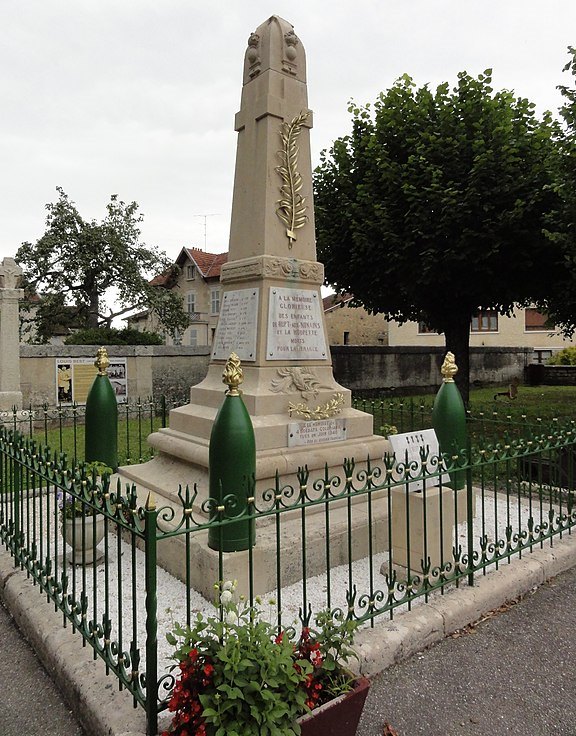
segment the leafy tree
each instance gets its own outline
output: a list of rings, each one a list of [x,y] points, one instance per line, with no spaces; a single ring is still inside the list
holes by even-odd
[[[505,90],[495,93],[491,86],[491,69],[475,78],[462,71],[453,90],[446,82],[433,91],[426,86],[418,88],[406,74],[376,100],[374,108],[350,106],[353,122],[351,135],[336,140],[328,154],[324,152],[315,175],[315,194],[318,253],[325,264],[327,283],[355,296],[356,304],[402,322],[415,319],[444,334],[447,348],[455,353],[460,370],[458,379],[465,400],[468,396],[470,318],[481,308],[509,314],[516,303],[523,303],[548,293],[552,278],[561,264],[557,248],[551,247],[543,232],[544,218],[557,198],[551,186],[551,162],[554,149],[553,124],[549,114],[538,120],[532,103]]]
[[[114,318],[136,307],[145,307],[154,309],[169,332],[188,326],[188,317],[184,311],[181,297],[173,291],[150,285],[150,277],[173,268],[164,253],[141,243],[139,226],[143,218],[135,202],[126,204],[113,194],[107,206],[107,213],[102,222],[84,220],[71,200],[61,187],[56,187],[60,197],[56,202],[47,204],[46,232],[36,243],[24,242],[15,255],[24,272],[24,284],[29,294],[40,294],[42,298],[38,304],[36,322],[40,339],[48,340],[55,325],[93,328],[110,325]],[[106,297],[111,289],[121,309],[104,313]]]
[[[558,143],[555,187],[559,198],[558,204],[549,219],[549,236],[552,242],[562,250],[565,267],[556,282],[555,287],[541,305],[548,313],[551,321],[561,328],[566,336],[571,337],[576,330],[576,47],[567,47],[570,58],[563,71],[572,73],[572,86],[559,85],[564,101],[559,111],[561,120],[556,130],[556,135]]]

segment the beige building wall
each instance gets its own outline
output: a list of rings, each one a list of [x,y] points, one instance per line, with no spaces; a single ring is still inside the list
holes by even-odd
[[[176,291],[182,298],[184,310],[189,314],[190,323],[186,330],[174,338],[168,334],[153,311],[147,310],[126,319],[129,326],[140,331],[151,331],[162,335],[167,345],[200,346],[211,346],[219,314],[221,291],[219,279],[221,260],[227,254],[209,254],[203,251],[184,248],[178,258],[177,263],[180,268],[177,282],[169,287]],[[192,258],[197,258],[197,264]],[[201,268],[207,269],[203,273]],[[211,261],[216,262],[215,267]],[[209,274],[206,278],[204,273]]]
[[[219,280],[205,280],[194,267],[195,274],[193,278],[189,277],[187,266],[192,264],[186,263],[182,269],[174,289],[182,296],[184,308],[189,314],[191,323],[181,336],[181,344],[190,346],[211,345],[213,336],[218,320],[220,287]],[[218,294],[217,309],[213,308],[214,304],[212,296],[213,291]],[[175,344],[171,337],[166,337],[166,344]]]
[[[326,307],[326,303],[330,304],[330,297],[324,300],[325,308],[324,313],[326,324],[328,340],[330,345],[388,345],[388,323],[382,314],[370,315],[365,309],[358,307],[351,307],[345,302],[341,302],[333,306]]]
[[[526,328],[525,310],[518,307],[510,317],[498,315],[497,322],[497,329],[488,331],[478,332],[471,331],[470,338],[470,347],[526,347],[543,352],[545,357],[551,353],[568,346],[576,345],[576,340],[570,340],[563,337],[559,330],[550,328],[535,330]],[[425,332],[419,332],[419,325],[415,322],[408,322],[401,325],[393,321],[389,323],[389,346],[444,346],[444,336],[435,333]]]

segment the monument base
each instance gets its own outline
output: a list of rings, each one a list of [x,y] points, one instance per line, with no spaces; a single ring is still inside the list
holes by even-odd
[[[454,491],[446,486],[427,488],[425,493],[421,491],[407,492],[402,486],[391,490],[391,511],[392,515],[391,530],[392,560],[394,565],[407,571],[411,574],[421,574],[428,561],[431,569],[440,567],[453,559],[454,531],[455,527],[454,504]]]
[[[305,543],[303,542],[301,512],[297,510],[280,515],[277,528],[275,516],[263,517],[257,521],[255,546],[249,551],[222,553],[222,573],[220,573],[220,554],[208,547],[208,531],[188,534],[188,540],[184,534],[168,538],[158,543],[157,560],[160,566],[185,583],[187,553],[189,560],[190,586],[210,600],[214,597],[214,583],[221,579],[238,581],[238,590],[246,596],[249,592],[251,567],[254,595],[261,595],[298,582],[304,577],[309,579],[326,571],[328,561],[331,568],[347,564],[351,554],[351,562],[368,557],[370,534],[373,554],[389,549],[386,491],[379,491],[372,495],[370,520],[366,494],[354,499],[350,522],[348,506],[345,499],[331,503],[328,523],[325,514],[325,507],[320,504],[317,508],[321,513],[306,513]],[[163,496],[156,498],[157,507],[170,506],[177,508],[178,503]],[[147,491],[139,485],[139,504],[145,503]]]
[[[14,409],[20,410],[22,408],[23,400],[22,393],[19,391],[0,391],[0,412],[13,412]]]

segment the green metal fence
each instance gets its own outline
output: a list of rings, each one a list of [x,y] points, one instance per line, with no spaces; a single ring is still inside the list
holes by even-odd
[[[263,590],[280,628],[291,625],[298,616],[305,623],[314,612],[328,607],[369,626],[380,616],[391,617],[457,585],[472,585],[475,577],[570,533],[576,521],[574,498],[576,424],[552,424],[533,434],[510,432],[509,440],[464,450],[446,466],[426,450],[406,463],[387,455],[379,461],[346,459],[339,470],[313,473],[303,466],[291,480],[277,477],[270,488],[256,488],[242,508],[231,496],[218,503],[197,488],[181,488],[170,500],[139,499],[135,488],[110,487],[108,478],[99,479],[88,473],[86,467],[6,428],[0,428],[0,539],[39,589],[104,662],[107,669],[147,712],[148,733],[157,734],[158,713],[166,709],[175,680],[167,665],[164,639],[173,617],[188,624],[204,604],[195,591],[198,555],[205,549],[208,528],[220,530],[242,518],[255,518],[256,539],[242,558],[241,581],[250,602]],[[168,544],[180,544],[182,566],[177,584],[157,564]],[[215,581],[238,577],[238,555],[216,554]],[[450,490],[448,477],[456,470],[466,474],[466,487],[461,493]],[[74,526],[64,519],[74,504],[80,522]],[[102,559],[92,567],[86,563],[93,556]],[[263,572],[262,556],[273,561]],[[169,599],[173,611],[164,610]]]
[[[0,412],[0,423],[5,427],[21,433],[61,453],[66,453],[68,457],[74,461],[84,460],[85,413],[86,405],[79,404],[51,406],[46,403],[38,406],[30,405],[22,410],[14,409]],[[160,397],[147,397],[118,405],[118,437],[119,459],[121,465],[143,462],[151,457],[153,453],[147,444],[147,438],[150,433],[167,425],[170,409],[186,404],[189,398],[169,399],[162,394]]]

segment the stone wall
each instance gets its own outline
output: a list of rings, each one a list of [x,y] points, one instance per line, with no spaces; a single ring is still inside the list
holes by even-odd
[[[392,391],[399,395],[419,391],[436,391],[441,382],[440,368],[446,351],[444,347],[337,346],[331,346],[335,379],[358,395]],[[470,381],[479,385],[506,385],[514,377],[522,379],[525,366],[531,361],[533,350],[528,348],[470,348]]]
[[[170,398],[179,398],[188,394],[189,387],[203,379],[207,371],[211,349],[207,346],[196,347],[182,346],[108,346],[109,356],[127,358],[128,390],[129,399],[165,394]],[[37,405],[46,402],[52,406],[55,402],[55,360],[66,358],[95,358],[96,346],[20,345],[21,382],[24,406],[31,404]]]
[[[368,346],[331,346],[335,378],[338,382],[358,394],[373,394],[392,389],[398,395],[418,391],[436,391],[441,381],[440,368],[445,352],[444,348]],[[164,394],[169,398],[180,398],[187,395],[190,387],[200,382],[207,373],[210,355],[208,347],[172,346],[110,346],[108,350],[111,357],[123,357],[127,358],[128,394],[130,399]],[[96,348],[91,346],[20,345],[21,382],[24,404],[55,403],[55,358],[90,358],[95,356]],[[521,378],[532,357],[531,349],[507,348],[472,348],[471,353],[471,381],[484,385],[505,385],[515,376]],[[565,367],[554,367],[559,372]]]
[[[543,365],[541,371],[542,380],[537,382],[536,386],[540,382],[545,385],[563,385],[572,386],[576,385],[576,366],[561,366]]]

